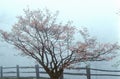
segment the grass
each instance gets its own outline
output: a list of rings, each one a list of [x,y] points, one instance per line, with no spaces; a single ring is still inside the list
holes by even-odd
[[[1,79],[19,79],[17,78],[0,78]],[[18,78],[21,79],[37,79],[35,78]],[[48,78],[38,78],[41,79],[50,79]]]
[[[8,78],[0,78],[1,79],[37,79],[35,78],[31,78],[27,77],[19,78],[14,78],[10,77],[12,78],[6,77]],[[48,78],[38,78],[41,79],[50,79]]]

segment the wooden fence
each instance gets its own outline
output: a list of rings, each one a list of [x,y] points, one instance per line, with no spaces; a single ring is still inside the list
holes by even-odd
[[[33,73],[36,75],[34,77],[37,79],[39,79],[41,77],[40,74],[48,74],[44,71],[41,71],[39,70],[43,68],[41,67],[40,67],[37,65],[36,65],[33,67],[21,66],[17,65],[16,67],[2,67],[1,65],[0,70],[0,78],[9,77],[15,77],[19,78],[23,77],[19,75],[21,74],[24,73]],[[97,69],[86,67],[83,67],[79,68],[72,68],[72,70],[85,70],[85,73],[77,73],[65,72],[62,74],[67,75],[73,75],[76,76],[76,75],[80,76],[78,75],[82,76],[86,76],[88,78],[86,79],[91,79],[91,76],[120,76],[120,75],[114,74],[107,74],[110,72],[120,72],[120,70],[109,70]],[[93,74],[92,71],[95,71],[106,72],[106,74],[99,74],[97,73]],[[26,71],[26,70],[21,72],[20,70],[22,69],[34,69],[34,71]],[[5,74],[17,74],[14,76],[5,76]],[[13,69],[16,71],[6,71],[4,70],[9,70],[7,69]],[[30,76],[28,77],[33,77],[31,76]]]

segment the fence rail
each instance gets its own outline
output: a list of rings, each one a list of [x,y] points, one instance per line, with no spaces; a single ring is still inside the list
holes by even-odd
[[[17,65],[16,67],[2,67],[1,65],[0,70],[0,76],[1,78],[6,77],[17,77],[18,78],[23,77],[19,74],[33,73],[37,75],[33,76],[37,78],[35,79],[39,79],[40,78],[40,74],[48,74],[44,71],[41,71],[39,70],[44,68],[37,66],[39,65],[35,65],[34,67],[21,66]],[[120,72],[120,70],[108,70],[98,69],[86,67],[82,67],[80,68],[71,68],[69,69],[76,70],[83,70],[86,72],[82,73],[77,73],[65,72],[62,74],[67,75],[76,75],[85,76],[88,78],[86,79],[91,79],[91,76],[120,76],[120,74],[111,74],[107,72],[116,72],[114,73],[119,72]],[[97,73],[93,74],[92,71],[98,71],[106,73],[104,74],[95,74]],[[21,71],[21,69],[34,69],[34,71]],[[5,74],[16,74],[15,76],[11,75],[13,76],[5,76]],[[4,71],[6,70],[10,70],[8,69],[13,69],[10,71]],[[15,71],[13,71],[14,68]]]

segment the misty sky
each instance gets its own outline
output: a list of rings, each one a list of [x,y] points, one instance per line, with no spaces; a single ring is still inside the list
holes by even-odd
[[[23,13],[23,9],[27,8],[28,7],[31,9],[38,9],[38,8],[42,9],[47,8],[54,13],[55,11],[59,11],[59,19],[64,22],[67,22],[68,20],[72,20],[74,25],[78,28],[81,26],[84,26],[88,28],[91,35],[95,36],[99,39],[98,40],[106,42],[113,42],[118,41],[119,43],[120,37],[120,32],[119,34],[120,26],[120,14],[118,14],[118,13],[120,9],[120,0],[0,0],[0,29],[2,29],[8,31],[16,21],[16,16],[24,14]],[[6,66],[10,65],[11,66],[15,66],[16,64],[23,65],[33,65],[34,63],[30,58],[22,57],[21,57],[16,53],[19,52],[9,45],[5,43],[1,42],[0,45],[0,56],[1,54],[0,61],[0,65]]]

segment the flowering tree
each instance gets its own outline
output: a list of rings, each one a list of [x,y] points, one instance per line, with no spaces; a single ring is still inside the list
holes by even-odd
[[[104,43],[100,43],[94,38],[90,37],[90,36],[86,28],[83,28],[81,29],[77,32],[76,28],[72,26],[70,22],[69,22],[66,24],[58,23],[57,20],[57,13],[55,14],[51,14],[48,10],[42,11],[41,10],[31,11],[28,9],[29,10],[24,10],[25,14],[24,16],[20,16],[18,17],[18,21],[15,25],[14,23],[12,30],[9,33],[2,30],[0,30],[0,34],[1,38],[5,40],[7,42],[15,46],[17,49],[22,51],[21,54],[24,55],[28,56],[34,59],[43,67],[50,77],[52,79],[59,79],[65,68],[72,66],[77,63],[89,61],[98,61],[109,60],[116,56],[115,51],[116,53],[119,48],[120,47],[116,44]],[[75,36],[78,32],[84,40],[77,40],[81,38],[79,38],[75,39]]]

